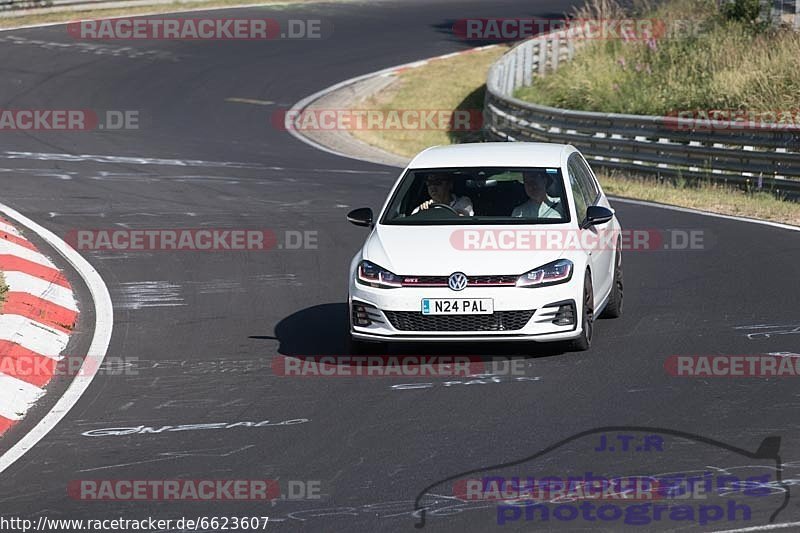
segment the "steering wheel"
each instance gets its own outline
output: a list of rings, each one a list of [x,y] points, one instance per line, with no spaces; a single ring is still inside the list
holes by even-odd
[[[445,209],[449,211],[453,214],[457,216],[459,216],[459,214],[454,208],[449,205],[441,203],[432,203],[429,207],[429,209],[440,208]]]

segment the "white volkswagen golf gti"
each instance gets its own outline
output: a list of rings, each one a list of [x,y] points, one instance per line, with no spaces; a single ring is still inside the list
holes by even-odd
[[[578,150],[572,146],[541,143],[480,143],[429,148],[415,157],[396,182],[378,217],[367,207],[349,212],[348,221],[372,229],[363,246],[352,260],[349,278],[350,331],[353,351],[371,350],[368,343],[406,342],[533,341],[569,341],[572,350],[589,349],[596,316],[617,317],[622,311],[623,289],[620,226],[592,170]]]

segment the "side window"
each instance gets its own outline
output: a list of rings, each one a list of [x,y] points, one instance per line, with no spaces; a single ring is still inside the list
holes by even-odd
[[[589,166],[585,159],[581,156],[577,156],[576,158],[578,166],[581,170],[581,176],[590,197],[589,203],[592,204],[597,200],[600,190]]]
[[[578,169],[573,158],[569,158],[568,165],[569,180],[573,195],[575,204],[578,223],[582,223],[586,216],[587,204],[584,192],[581,187],[578,175]]]
[[[583,198],[587,206],[589,205],[593,205],[597,195],[593,193],[593,185],[590,185],[591,181],[591,174],[587,175],[580,161],[580,155],[577,153],[573,153],[570,157],[568,163],[571,167],[572,171],[575,175],[575,177],[578,186],[582,192]]]

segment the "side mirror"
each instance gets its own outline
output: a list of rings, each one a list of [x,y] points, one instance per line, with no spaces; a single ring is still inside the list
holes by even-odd
[[[586,217],[580,228],[585,229],[597,225],[609,222],[614,217],[614,212],[607,208],[600,206],[588,206],[586,213]]]
[[[359,226],[368,227],[372,227],[373,223],[373,213],[371,208],[361,208],[350,211],[347,216],[347,220],[355,225]]]

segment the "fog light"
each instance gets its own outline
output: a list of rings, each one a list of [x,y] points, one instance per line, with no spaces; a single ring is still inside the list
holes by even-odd
[[[561,305],[556,312],[552,323],[559,326],[569,326],[575,324],[575,308],[574,304],[570,303],[570,304]]]
[[[361,327],[367,327],[373,325],[373,323],[382,323],[384,322],[377,308],[368,304],[358,303],[353,303],[352,308],[352,317],[353,325]]]

